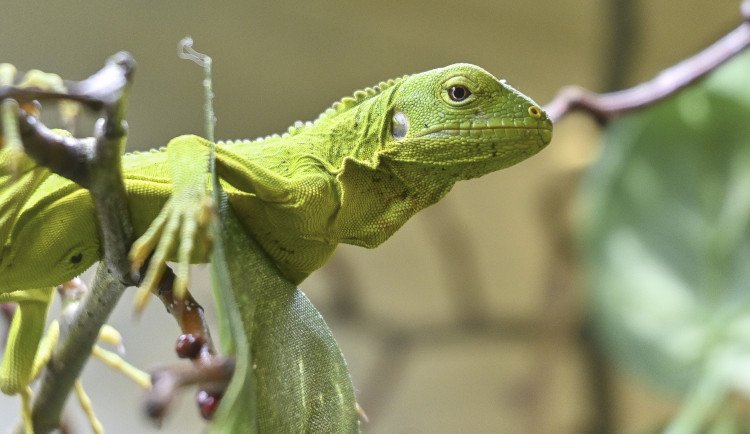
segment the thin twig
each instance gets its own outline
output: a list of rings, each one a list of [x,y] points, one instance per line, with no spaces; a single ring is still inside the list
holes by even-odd
[[[128,53],[120,52],[111,57],[104,68],[93,76],[79,83],[80,88],[89,90],[104,102],[105,117],[100,118],[96,125],[96,145],[90,163],[91,176],[94,181],[89,188],[101,226],[101,243],[104,251],[103,260],[109,272],[124,285],[132,286],[138,282],[138,276],[131,271],[131,265],[128,254],[130,246],[135,238],[130,216],[121,164],[121,157],[124,152],[127,135],[127,124],[125,120],[125,114],[135,62]]]
[[[93,146],[86,147],[90,142],[67,143],[78,147],[69,153],[75,157],[85,156],[85,164],[88,168],[84,182],[89,187],[102,229],[101,238],[104,254],[103,260],[99,266],[91,292],[86,295],[68,322],[64,316],[61,326],[62,335],[55,349],[42,379],[39,391],[33,404],[33,420],[36,433],[49,432],[58,426],[63,405],[91,352],[101,328],[119,300],[127,284],[133,284],[137,279],[130,271],[127,250],[133,238],[133,230],[130,222],[120,160],[126,135],[124,116],[129,88],[135,63],[129,55],[123,52],[111,57],[104,68],[84,81],[71,85],[74,96],[89,92],[90,98],[100,101],[105,114],[97,123],[96,137]],[[40,155],[44,155],[44,149],[54,149],[59,143],[44,134],[37,134]],[[41,123],[35,124],[26,117],[26,126],[36,133],[43,131]],[[49,99],[65,99],[67,95],[47,95]],[[22,99],[23,92],[14,96]],[[49,156],[40,160],[50,162]]]
[[[578,110],[587,112],[595,117],[600,123],[605,123],[611,118],[648,106],[666,98],[704,77],[719,66],[732,58],[750,45],[750,0],[745,0],[742,4],[743,21],[741,25],[707,48],[692,57],[664,70],[653,79],[628,89],[610,93],[598,94],[579,87],[568,87],[563,89],[554,100],[545,106],[545,111],[555,122],[571,111]]]
[[[15,100],[21,105],[35,101],[58,100],[66,100],[79,102],[88,108],[98,111],[108,106],[116,106],[122,98],[122,93],[127,91],[128,84],[132,79],[135,63],[131,55],[125,52],[119,52],[111,57],[103,68],[86,79],[78,82],[72,81],[65,82],[67,91],[63,92],[34,88],[24,88],[8,85],[0,85],[0,101],[9,98]]]
[[[155,293],[178,323],[182,333],[176,344],[176,352],[180,358],[188,359],[193,362],[191,368],[184,365],[172,365],[152,372],[153,386],[146,396],[144,407],[148,416],[158,424],[166,413],[174,397],[182,387],[194,384],[199,384],[197,400],[203,416],[208,419],[211,415],[210,406],[205,402],[208,397],[212,403],[217,404],[231,377],[234,369],[234,359],[217,355],[204,315],[203,308],[197,303],[188,291],[182,299],[175,297],[173,290],[174,274],[168,267]],[[213,373],[221,367],[223,374],[219,379]],[[188,381],[183,378],[190,371],[192,380]]]
[[[210,363],[189,365],[175,365],[156,370],[151,374],[153,386],[149,392],[145,401],[145,408],[148,415],[153,419],[157,421],[161,419],[172,400],[176,396],[179,389],[183,387],[195,384],[218,383],[217,394],[224,390],[234,371],[234,358],[216,357]]]
[[[187,36],[180,41],[178,45],[178,56],[183,59],[192,61],[204,70],[204,100],[206,137],[211,143],[215,143],[214,130],[216,121],[213,106],[213,101],[214,95],[212,89],[212,71],[211,73],[212,57],[197,51],[193,48],[193,41],[191,37]]]
[[[176,350],[179,357],[194,360],[201,359],[208,363],[216,354],[215,349],[204,314],[203,308],[192,296],[188,291],[182,299],[175,297],[173,289],[175,275],[171,269],[167,268],[154,294],[160,299],[167,310],[173,316],[181,330],[182,335],[178,342]]]
[[[95,141],[94,137],[78,138],[68,137],[53,133],[34,116],[29,115],[21,109],[19,118],[20,124],[20,132],[24,151],[40,165],[47,167],[52,171],[77,183],[86,189],[90,186],[91,178],[88,159],[94,147]]]
[[[68,325],[61,322],[61,339],[55,349],[44,373],[39,390],[35,397],[33,408],[33,417],[35,432],[46,433],[55,429],[59,422],[59,417],[65,401],[90,354],[99,334],[99,330],[106,320],[122,294],[124,286],[107,272],[106,267],[100,262],[92,290],[84,299]]]

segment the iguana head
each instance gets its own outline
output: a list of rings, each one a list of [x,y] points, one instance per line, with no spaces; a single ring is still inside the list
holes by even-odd
[[[477,177],[515,164],[537,153],[551,141],[552,124],[544,111],[529,98],[477,66],[466,64],[457,64],[407,77],[396,84],[390,105],[390,129],[386,125],[384,141],[378,155],[395,163],[414,163],[428,171],[431,167],[443,171],[443,176],[451,177],[455,180]]]
[[[333,233],[338,241],[372,248],[385,241],[414,214],[442,198],[458,180],[473,178],[513,165],[537,153],[551,141],[552,123],[542,109],[527,97],[480,68],[469,64],[458,64],[391,81],[354,94],[354,98],[346,98],[325,112],[318,125],[326,128],[326,134],[336,134],[338,144],[352,144],[353,150],[344,158],[337,176],[343,191],[341,206],[336,216]],[[333,126],[324,123],[337,121]]]

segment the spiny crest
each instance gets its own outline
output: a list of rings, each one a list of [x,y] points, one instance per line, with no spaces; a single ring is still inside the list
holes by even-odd
[[[289,134],[294,134],[304,127],[314,125],[321,121],[329,118],[346,111],[358,105],[368,99],[378,95],[383,91],[406,79],[408,76],[381,82],[375,86],[355,91],[352,96],[343,98],[339,101],[335,102],[331,107],[322,112],[316,120],[305,124],[298,122],[293,126],[289,128]]]
[[[407,74],[401,78],[393,79],[381,82],[375,86],[355,91],[352,96],[343,98],[321,113],[315,121],[309,122],[296,121],[283,135],[275,134],[263,137],[259,137],[254,140],[256,142],[261,142],[266,140],[282,138],[294,135],[315,124],[321,121],[337,115],[350,109],[370,98],[378,95],[383,91],[391,87],[409,77]],[[232,141],[218,142],[224,144],[231,143]],[[237,142],[246,142],[249,140],[240,140]]]

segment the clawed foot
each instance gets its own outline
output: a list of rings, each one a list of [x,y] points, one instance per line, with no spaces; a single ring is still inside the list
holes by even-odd
[[[148,229],[133,245],[130,252],[130,258],[133,270],[137,272],[148,259],[148,268],[136,295],[136,311],[141,312],[147,303],[149,294],[155,290],[163,276],[166,269],[166,262],[173,258],[177,260],[173,290],[177,299],[184,299],[189,281],[189,266],[191,262],[204,260],[210,251],[212,243],[208,229],[209,224],[217,213],[212,199],[204,192],[189,191],[170,199]]]

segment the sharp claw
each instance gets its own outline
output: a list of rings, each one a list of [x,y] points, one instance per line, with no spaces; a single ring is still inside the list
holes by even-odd
[[[140,314],[148,303],[150,293],[153,292],[160,282],[165,272],[166,268],[165,247],[164,249],[161,244],[152,257],[145,277],[138,290],[135,301],[136,305],[136,313]]]
[[[134,242],[129,252],[129,259],[131,263],[131,272],[139,272],[144,263],[148,256],[151,252],[144,249],[144,242],[142,242],[142,238],[140,238]]]
[[[96,434],[104,434],[104,429],[101,423],[96,416],[93,409],[91,400],[83,388],[82,382],[79,377],[74,384],[74,389],[80,405],[88,420],[93,432]]]
[[[196,215],[196,221],[199,225],[203,227],[208,225],[213,218],[218,215],[214,202],[212,198],[207,196],[202,201]]]
[[[148,257],[154,250],[159,242],[165,229],[168,214],[164,209],[154,220],[144,234],[139,237],[132,245],[128,255],[131,262],[131,270],[135,271],[139,270]]]
[[[92,349],[92,355],[96,357],[114,369],[127,376],[137,384],[145,389],[149,389],[151,386],[151,378],[149,374],[140,370],[127,362],[119,355],[110,351],[108,351],[98,346],[94,346]]]
[[[139,261],[131,260],[131,267],[130,269],[131,273],[138,273],[141,268],[143,265],[143,261]]]
[[[177,254],[178,270],[172,289],[176,299],[185,299],[189,281],[189,266],[191,259],[197,255],[203,255],[210,250],[211,240],[206,238],[205,242],[195,243],[203,236],[207,236],[206,226],[218,215],[214,201],[209,197],[197,198],[198,202],[192,202],[195,198],[190,196],[189,205],[176,200],[170,199],[146,232],[133,244],[129,253],[132,270],[137,272],[148,259],[149,263],[146,275],[136,295],[135,307],[138,314],[144,309],[148,301],[148,295],[160,282],[166,267],[166,261]]]
[[[142,266],[157,244],[154,242],[144,234],[144,235],[137,239],[132,245],[128,255],[131,262],[131,271],[138,271]],[[160,230],[157,236],[161,235]],[[158,240],[155,236],[154,238]]]
[[[125,350],[122,337],[120,333],[113,327],[105,323],[100,329],[98,339],[101,342],[105,342],[109,344],[115,346],[119,354],[124,354]]]
[[[135,296],[135,312],[138,316],[142,313],[149,301],[149,296],[151,291],[144,287],[139,287]]]
[[[173,289],[175,298],[178,300],[183,300],[187,292],[188,280],[189,279],[179,276],[175,279]]]

